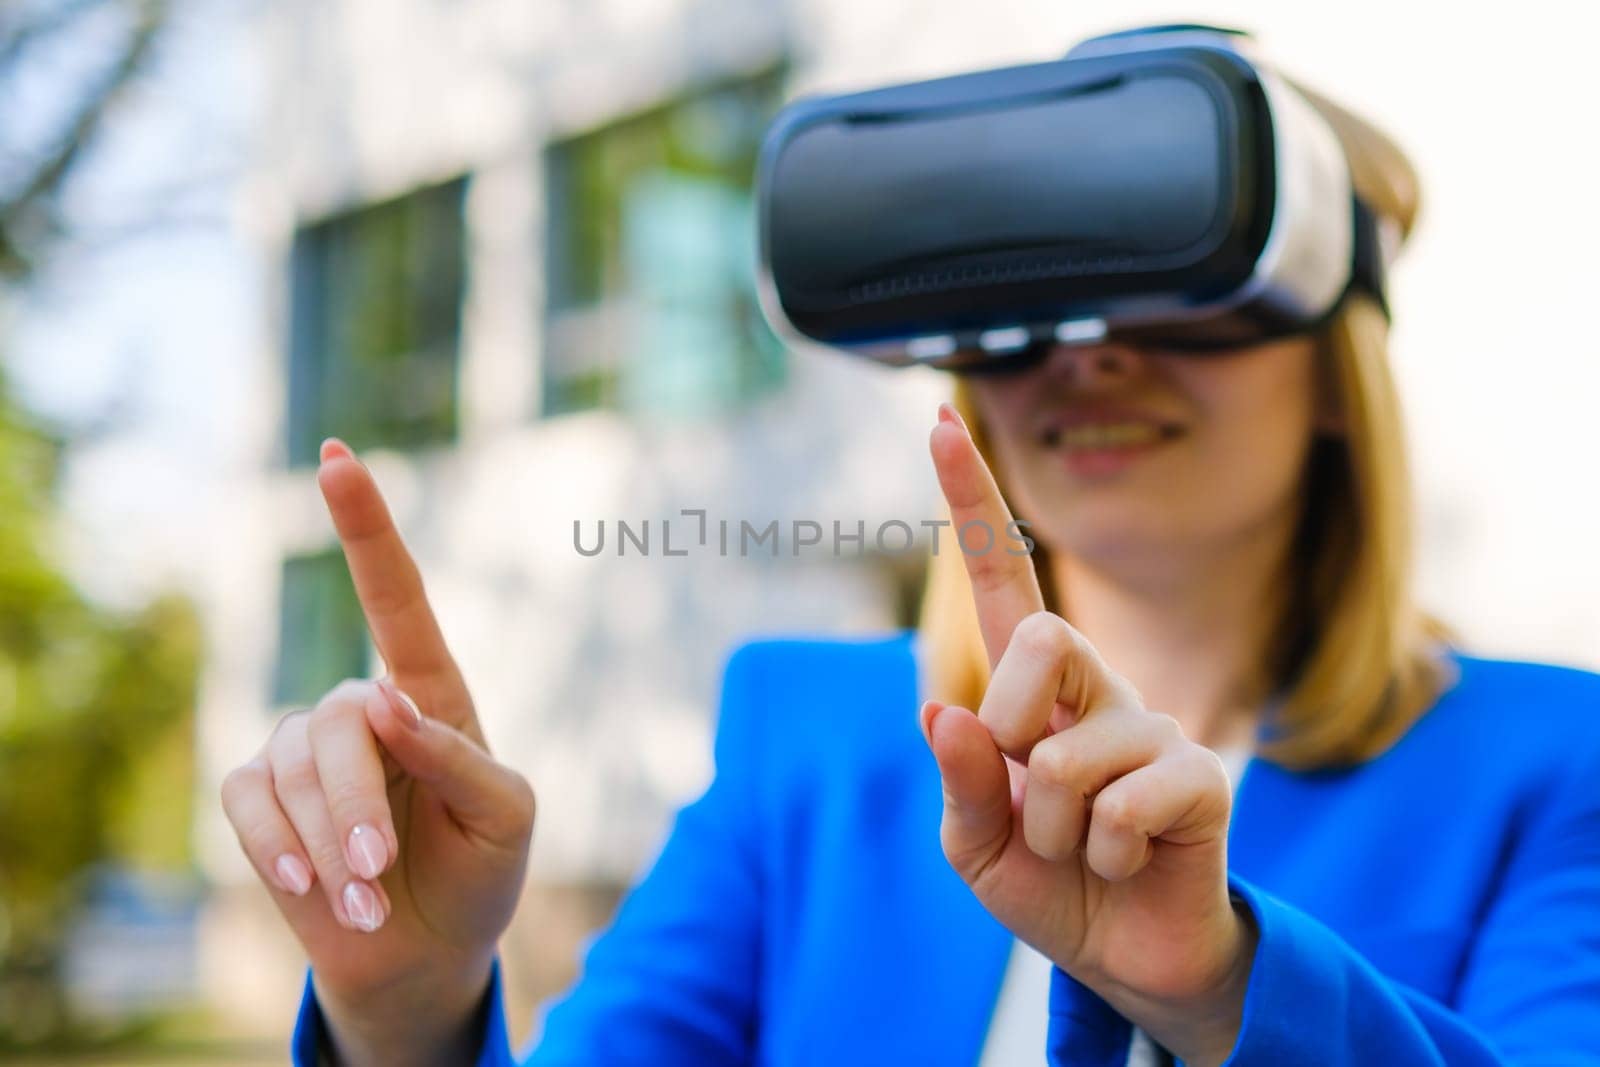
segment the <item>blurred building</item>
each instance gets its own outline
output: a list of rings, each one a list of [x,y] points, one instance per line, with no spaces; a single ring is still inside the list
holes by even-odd
[[[657,846],[671,812],[709,779],[709,735],[722,660],[749,632],[878,632],[909,622],[920,584],[920,553],[881,551],[874,533],[890,519],[916,525],[940,515],[924,444],[940,382],[853,364],[833,354],[786,352],[765,326],[755,300],[751,182],[759,137],[803,67],[789,6],[776,3],[463,4],[338,2],[263,8],[269,112],[239,214],[252,229],[276,295],[259,361],[259,422],[243,428],[258,462],[232,493],[224,537],[239,548],[218,578],[201,735],[206,795],[265,739],[276,716],[348,678],[380,670],[313,478],[320,440],[338,434],[363,453],[384,487],[475,694],[494,753],[530,776],[541,798],[528,903],[507,945],[514,998],[564,983],[578,937],[599,921]],[[303,964],[210,802],[202,850],[217,886],[205,941],[218,1002],[276,1027],[293,1007]],[[741,552],[741,522],[778,535]],[[797,547],[795,523],[816,524],[822,543]]]

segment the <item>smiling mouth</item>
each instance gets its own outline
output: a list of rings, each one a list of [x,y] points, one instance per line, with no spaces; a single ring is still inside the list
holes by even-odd
[[[1141,421],[1131,422],[1086,423],[1070,426],[1049,428],[1041,434],[1040,442],[1045,448],[1073,451],[1104,451],[1137,448],[1176,438],[1182,432],[1179,427]]]

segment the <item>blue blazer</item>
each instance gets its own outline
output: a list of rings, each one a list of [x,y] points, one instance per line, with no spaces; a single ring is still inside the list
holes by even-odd
[[[681,811],[651,870],[624,901],[611,927],[593,941],[579,981],[545,1013],[540,1040],[519,1058],[509,1048],[496,964],[480,1065],[968,1064],[978,1058],[1013,940],[946,863],[939,841],[941,786],[915,721],[919,697],[912,636],[861,641],[765,640],[742,645],[727,662],[715,748],[716,776],[704,794]],[[1600,675],[1554,666],[1487,660],[1451,652],[1459,680],[1389,752],[1355,769],[1296,774],[1255,758],[1239,782],[1230,834],[1230,881],[1261,929],[1232,1065],[1533,1065],[1565,1067],[1600,1064]],[[1055,969],[1049,1001],[1048,1063],[1100,1067],[1125,1063],[1132,1029],[1097,994]],[[293,1042],[295,1063],[314,1065],[320,1021],[309,978]]]

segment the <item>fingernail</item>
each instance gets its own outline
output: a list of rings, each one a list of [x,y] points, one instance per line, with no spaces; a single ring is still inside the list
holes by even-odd
[[[341,458],[356,459],[354,452],[347,444],[337,437],[329,437],[324,440],[320,447],[319,457],[322,463],[334,458]]]
[[[954,407],[949,401],[940,403],[938,411],[939,422],[952,423],[960,427],[965,432],[967,428],[964,421],[958,411]]]
[[[388,678],[378,679],[378,685],[390,703],[391,709],[400,720],[412,728],[421,728],[423,721],[423,715],[414,700],[401,690]]]
[[[919,725],[925,740],[932,747],[931,732],[933,718],[945,705],[933,700],[926,700],[919,711]]]
[[[368,824],[362,824],[355,827],[349,835],[348,850],[352,869],[363,878],[374,879],[381,873],[388,859],[386,844],[376,830]]]
[[[308,867],[296,855],[286,853],[279,857],[274,866],[275,871],[282,888],[297,896],[302,896],[310,889],[311,877]]]
[[[381,927],[385,919],[379,900],[371,887],[362,881],[351,881],[346,886],[342,895],[345,909],[352,925],[364,932],[372,932]]]

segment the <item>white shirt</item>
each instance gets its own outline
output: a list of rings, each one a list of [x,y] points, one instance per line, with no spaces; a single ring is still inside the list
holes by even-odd
[[[1013,1067],[1018,1064],[1044,1063],[1047,1043],[1048,994],[1052,964],[1049,959],[1021,940],[1015,940],[979,1061],[980,1067]],[[1136,1026],[1126,1067],[1157,1067],[1161,1062],[1157,1046]],[[1217,750],[1236,793],[1251,755],[1250,745]]]

